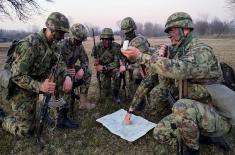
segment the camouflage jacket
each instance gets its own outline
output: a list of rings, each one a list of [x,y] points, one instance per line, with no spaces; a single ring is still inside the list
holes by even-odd
[[[60,49],[63,57],[63,59],[67,66],[75,65],[79,59],[80,66],[85,72],[88,68],[89,64],[89,60],[84,47],[82,44],[79,46],[74,45],[71,38],[68,38],[63,40],[58,43]]]
[[[109,71],[110,70],[117,68],[120,66],[120,60],[122,59],[121,54],[121,47],[119,43],[113,42],[111,48],[109,49],[105,49],[101,41],[97,46],[96,44],[96,48],[94,47],[93,46],[92,52],[92,56],[94,56],[94,58],[99,60],[99,64],[104,66],[105,70]]]
[[[58,54],[52,50],[51,46],[49,45],[46,38],[44,34],[45,28],[38,33],[31,34],[22,41],[20,43],[16,48],[15,56],[16,58],[14,62],[13,61],[11,69],[12,75],[12,81],[22,89],[23,89],[29,92],[39,93],[40,89],[41,82],[43,82],[50,74],[52,67],[56,64],[58,56]],[[60,66],[56,73],[56,77],[59,77],[64,78],[67,74],[67,72],[65,64],[61,61],[60,60],[59,66]]]
[[[207,89],[203,85],[205,81],[215,81],[221,78],[222,73],[221,72],[218,61],[215,56],[212,48],[205,44],[201,42],[196,38],[192,37],[192,33],[180,46],[175,49],[175,56],[171,59],[160,57],[156,55],[151,56],[147,54],[141,54],[137,59],[138,63],[144,64],[149,67],[152,73],[155,73],[167,78],[174,79],[177,86],[179,80],[183,80],[187,79],[189,81],[188,88],[188,98],[199,100],[209,96]]]

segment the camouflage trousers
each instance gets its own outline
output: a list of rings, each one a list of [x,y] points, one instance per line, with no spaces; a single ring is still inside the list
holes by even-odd
[[[224,135],[224,134],[228,133],[231,128],[231,124],[229,123],[228,119],[218,114],[212,106],[207,104],[203,104],[194,100],[186,99],[182,99],[177,101],[174,105],[172,109],[172,113],[161,120],[154,129],[153,134],[154,137],[159,143],[172,145],[174,147],[176,144],[177,139],[182,141],[188,148],[199,149],[199,135],[211,136],[215,137]]]
[[[10,100],[11,106],[11,113],[9,113],[7,117],[4,118],[2,125],[3,129],[7,131],[16,136],[22,137],[28,135],[29,132],[34,130],[35,125],[36,113],[37,95],[32,95],[32,93],[25,93],[25,91],[20,91]]]
[[[120,87],[121,82],[119,69],[113,69],[112,71],[104,72],[103,71],[100,75],[101,83],[101,91],[102,89],[101,93],[103,97],[104,96],[110,95],[110,91],[111,89],[112,93],[116,92],[117,94],[118,95]]]
[[[85,94],[87,95],[88,93],[89,87],[91,82],[91,78],[92,72],[90,69],[87,69],[84,74],[83,78],[79,80],[75,80],[73,83],[73,89],[71,93],[65,94],[64,93],[63,97],[67,104],[65,105],[68,105],[64,108],[70,109],[72,110],[73,109],[73,105],[75,102],[75,97],[74,95]],[[76,72],[82,67],[79,66],[75,66]]]

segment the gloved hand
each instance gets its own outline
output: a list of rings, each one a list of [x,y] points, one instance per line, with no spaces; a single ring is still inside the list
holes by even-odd
[[[123,65],[121,65],[119,69],[120,72],[125,72],[126,71],[126,67]]]
[[[124,121],[124,124],[128,125],[132,124],[131,120],[131,116],[132,114],[128,112],[127,113],[124,118],[123,123]]]
[[[84,74],[84,70],[82,68],[76,73],[75,78],[79,80],[83,78]]]
[[[66,92],[66,93],[71,91],[72,89],[72,83],[73,85],[71,78],[68,76],[66,76],[66,77],[63,84],[63,91]]]
[[[103,66],[101,65],[97,65],[95,68],[97,72],[102,72],[103,70]]]
[[[41,84],[40,88],[40,92],[41,91],[45,93],[53,94],[55,90],[56,84],[54,82],[50,82],[49,79],[47,79]]]
[[[74,77],[76,72],[75,69],[76,68],[68,68],[68,72],[71,77]]]

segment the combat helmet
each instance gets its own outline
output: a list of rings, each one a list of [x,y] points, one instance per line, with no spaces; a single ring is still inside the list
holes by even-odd
[[[69,32],[69,22],[67,18],[62,14],[58,12],[54,12],[50,14],[47,19],[45,25],[46,23],[46,27],[53,31],[60,30],[60,31]]]
[[[149,51],[150,44],[149,43],[145,37],[143,36],[138,36],[133,39],[131,41],[129,45],[137,48],[141,51],[140,52],[144,53],[148,53]]]
[[[194,27],[192,19],[189,14],[188,14],[184,12],[177,12],[168,17],[167,21],[165,25],[165,30],[163,30],[167,33],[168,32],[170,28],[174,27],[185,28],[190,28],[192,31],[194,28]]]
[[[88,33],[86,28],[81,24],[77,24],[79,23],[72,25],[70,29],[70,35],[73,37],[78,40],[85,41],[87,38]]]
[[[136,30],[137,29],[136,25],[134,21],[131,17],[128,17],[124,18],[121,22],[121,31],[124,31],[122,32],[127,33],[133,30]]]
[[[114,40],[113,32],[111,28],[104,28],[101,33],[100,35],[100,39],[110,39]]]

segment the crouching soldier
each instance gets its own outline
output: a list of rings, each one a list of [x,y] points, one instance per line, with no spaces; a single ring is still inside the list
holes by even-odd
[[[112,94],[114,102],[119,103],[120,103],[119,92],[121,79],[120,78],[120,72],[124,72],[125,70],[125,66],[121,64],[120,65],[121,57],[121,53],[120,49],[121,47],[118,43],[114,42],[113,43],[114,38],[112,29],[108,28],[104,28],[101,33],[100,35],[100,39],[103,40],[95,47],[93,47],[92,55],[94,56],[95,60],[96,72],[100,73],[101,87],[103,95],[105,96],[109,95],[110,90],[112,87]]]
[[[173,147],[178,146],[178,152],[187,155],[199,155],[200,143],[214,144],[228,152],[230,148],[222,136],[226,134],[231,130],[232,124],[230,117],[221,114],[222,109],[217,107],[208,88],[208,86],[219,82],[222,74],[218,61],[213,53],[213,49],[193,36],[193,30],[194,28],[192,18],[186,13],[182,12],[178,12],[173,14],[169,17],[165,26],[165,32],[168,33],[170,39],[173,47],[177,54],[171,59],[164,57],[164,56],[167,51],[162,46],[159,51],[159,56],[151,56],[147,54],[142,54],[138,49],[131,47],[122,53],[130,59],[135,59],[141,64],[146,65],[150,70],[152,72],[167,78],[173,79],[178,89],[178,96],[179,100],[174,103],[172,109],[172,113],[162,119],[157,125],[154,130],[154,138],[160,143],[165,145],[167,144]],[[127,125],[130,123],[131,108],[124,121]]]
[[[56,65],[58,57],[57,53],[53,50],[52,45],[54,41],[58,41],[63,39],[65,33],[69,31],[69,23],[67,18],[62,14],[58,12],[54,12],[49,15],[46,21],[46,28],[43,28],[39,33],[35,33],[30,35],[24,39],[19,42],[15,49],[14,54],[14,60],[11,66],[11,74],[12,72],[11,81],[15,86],[14,90],[13,95],[9,101],[11,104],[12,109],[8,116],[2,119],[2,125],[3,129],[19,137],[26,136],[35,131],[35,126],[36,112],[38,105],[38,98],[39,94],[43,93],[48,94],[54,94],[56,89],[62,89],[66,93],[71,91],[72,86],[72,82],[70,76],[68,76],[66,65],[60,61],[58,69],[56,73],[54,82],[48,79],[52,68]],[[67,111],[65,108],[61,108],[58,112],[57,123],[57,127],[64,128],[76,128],[79,126],[67,118]]]
[[[95,104],[90,103],[87,98],[88,94],[88,90],[90,85],[91,79],[91,71],[89,68],[89,60],[84,47],[82,43],[84,41],[87,39],[87,31],[85,27],[81,24],[75,24],[71,26],[70,31],[70,37],[63,40],[59,43],[59,47],[61,48],[62,55],[65,62],[67,66],[69,73],[73,80],[73,89],[76,89],[79,85],[80,89],[80,104],[79,108],[82,109],[91,109],[95,107]],[[68,96],[67,101],[71,100],[71,105],[69,106],[72,106],[74,101],[74,95],[79,95],[74,93],[76,92],[72,90],[72,95]],[[75,64],[79,62],[79,65]]]

